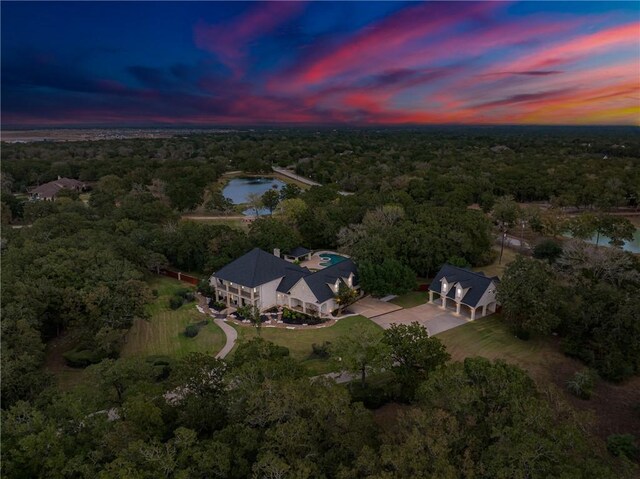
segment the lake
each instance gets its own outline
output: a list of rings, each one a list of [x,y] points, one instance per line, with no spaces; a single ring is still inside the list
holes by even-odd
[[[264,177],[238,177],[230,180],[222,191],[223,196],[230,199],[235,204],[240,204],[248,202],[248,195],[254,193],[262,196],[267,190],[274,189],[279,190],[286,184],[282,181],[274,178]],[[243,214],[249,216],[254,214],[253,209],[246,209]],[[270,213],[268,209],[264,208],[259,211],[260,216]]]
[[[632,252],[640,254],[640,229],[636,229],[633,240],[629,242],[625,242],[622,248],[623,250]],[[598,244],[601,246],[605,246],[610,247],[611,245],[609,243],[610,238],[604,236],[600,236]],[[590,243],[595,244],[596,242],[597,235],[594,235],[590,240],[586,240]]]

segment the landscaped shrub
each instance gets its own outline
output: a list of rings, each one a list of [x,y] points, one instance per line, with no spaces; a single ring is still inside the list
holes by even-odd
[[[330,356],[329,347],[331,343],[327,341],[325,341],[321,344],[312,343],[312,356],[322,359],[326,359]]]
[[[204,320],[197,323],[190,324],[186,326],[184,333],[185,336],[191,338],[195,337],[203,327],[207,325],[209,321],[208,320]]]
[[[607,448],[610,453],[616,457],[625,456],[631,460],[636,460],[640,452],[640,451],[637,445],[635,436],[631,434],[612,434],[607,439]]]
[[[207,279],[203,279],[198,283],[197,290],[199,292],[206,297],[211,297],[214,293],[213,289],[211,285]]]
[[[190,302],[195,300],[195,296],[192,290],[188,288],[182,288],[175,291],[174,296],[182,298],[184,302]]]
[[[244,305],[246,306],[241,306],[236,309],[236,313],[237,315],[240,319],[244,319],[248,318],[251,314],[252,313],[250,305]]]
[[[184,299],[182,297],[178,296],[172,296],[169,300],[169,305],[172,310],[176,310],[180,308],[184,303]]]
[[[190,324],[186,326],[184,334],[187,337],[191,338],[196,337],[199,331],[198,327],[194,324]]]
[[[73,349],[63,354],[63,357],[68,366],[75,368],[85,368],[92,364],[97,364],[105,357],[96,352],[85,347],[84,345]]]
[[[152,291],[151,292],[153,297],[156,298],[159,296],[159,293],[157,289],[152,289]]]
[[[586,368],[585,370],[576,372],[573,377],[567,381],[567,389],[574,395],[582,399],[590,399],[595,383],[595,376],[594,372]]]
[[[216,311],[221,311],[225,309],[227,307],[225,303],[218,301],[210,300],[208,305],[210,309],[212,309]]]
[[[323,323],[326,320],[317,316],[312,316],[301,312],[283,308],[282,321],[287,324],[295,324],[299,325],[303,324],[314,325]]]

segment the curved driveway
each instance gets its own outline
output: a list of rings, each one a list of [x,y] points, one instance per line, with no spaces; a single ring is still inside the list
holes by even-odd
[[[214,320],[215,324],[219,326],[222,329],[226,336],[226,343],[224,347],[220,350],[216,356],[216,358],[221,359],[225,358],[229,354],[233,348],[237,339],[237,331],[231,326],[222,319],[216,318]]]

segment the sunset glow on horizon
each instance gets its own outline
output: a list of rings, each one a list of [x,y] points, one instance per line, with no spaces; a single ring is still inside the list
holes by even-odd
[[[2,2],[2,121],[3,127],[159,125],[257,125],[261,124],[312,125],[496,124],[587,124],[640,125],[640,2],[488,2],[187,2],[72,2],[66,3]]]

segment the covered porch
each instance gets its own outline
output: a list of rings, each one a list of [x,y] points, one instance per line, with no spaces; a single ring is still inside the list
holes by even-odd
[[[481,306],[473,307],[451,298],[445,297],[432,291],[429,291],[429,303],[438,305],[440,308],[453,311],[455,315],[461,316],[473,320],[495,313],[497,306],[496,302],[492,302]]]

